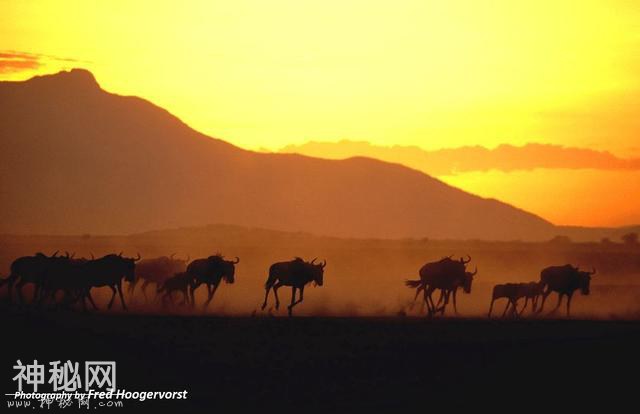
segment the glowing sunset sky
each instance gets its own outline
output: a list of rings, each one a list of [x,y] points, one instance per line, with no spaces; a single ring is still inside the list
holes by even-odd
[[[74,67],[91,69],[104,89],[121,94],[142,96],[172,112],[197,130],[249,149],[275,149],[312,140],[363,140],[379,145],[413,145],[426,149],[479,145],[490,148],[506,143],[517,145],[533,142],[605,150],[622,157],[639,157],[640,103],[640,6],[634,1],[445,1],[282,1],[237,0],[184,2],[156,1],[0,1],[0,79],[18,80]],[[541,178],[518,176],[520,185],[493,173],[455,176],[448,182],[473,192],[510,201],[562,224],[627,224],[640,218],[640,206],[625,206],[624,213],[610,214],[612,206],[599,204],[597,215],[583,205],[579,215],[572,215],[566,199],[542,205],[538,195],[523,195],[522,186]],[[609,181],[573,172],[568,181],[586,189],[589,182],[605,182],[594,190],[601,196]],[[637,179],[637,173],[622,174],[622,181]],[[544,173],[541,177],[557,183],[557,175]],[[638,188],[626,182],[624,192]]]

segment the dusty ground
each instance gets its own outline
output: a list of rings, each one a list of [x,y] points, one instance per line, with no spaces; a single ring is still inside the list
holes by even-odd
[[[185,402],[125,402],[127,410],[144,411],[155,408],[202,410],[230,409],[234,412],[271,412],[286,408],[304,411],[351,412],[368,408],[372,412],[389,412],[444,404],[451,407],[484,405],[501,406],[510,401],[547,407],[591,405],[598,401],[614,405],[634,396],[639,368],[640,322],[619,321],[544,320],[526,321],[444,319],[431,321],[415,318],[238,318],[109,314],[87,314],[63,311],[39,311],[3,306],[2,373],[6,392],[16,391],[11,379],[16,359],[48,361],[116,360],[118,389],[159,391],[188,389],[190,398]]]

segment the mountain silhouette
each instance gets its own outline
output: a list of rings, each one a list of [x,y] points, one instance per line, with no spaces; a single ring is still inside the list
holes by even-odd
[[[359,157],[342,160],[325,160],[294,154],[269,154],[247,151],[197,132],[166,111],[141,98],[116,95],[103,91],[89,71],[76,69],[19,82],[0,82],[0,186],[2,194],[0,232],[30,234],[124,234],[164,228],[220,223],[243,225],[344,237],[392,238],[413,237],[508,240],[545,240],[556,234],[556,228],[544,219],[493,199],[483,199],[447,185],[423,173],[400,165]]]
[[[303,144],[286,146],[278,152],[285,153],[294,153],[331,159],[343,159],[355,156],[363,156],[406,165],[432,175],[437,176],[476,171],[489,171],[494,170],[508,172],[543,168],[562,169],[634,170],[640,170],[640,158],[620,158],[608,152],[589,149],[548,144],[531,143],[521,146],[502,144],[492,149],[479,146],[468,146],[427,151],[416,146],[381,146],[361,141],[342,140],[337,142],[322,142],[310,141]]]

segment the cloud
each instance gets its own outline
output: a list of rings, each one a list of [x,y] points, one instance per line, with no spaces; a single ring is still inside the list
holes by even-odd
[[[38,56],[24,53],[8,51],[0,51],[0,74],[10,73],[36,69],[41,66],[40,60]]]
[[[620,158],[609,152],[580,148],[546,144],[531,143],[523,146],[516,146],[504,144],[492,149],[479,146],[473,146],[427,151],[414,146],[394,146],[390,147],[378,146],[365,142],[344,140],[339,142],[310,142],[297,146],[287,146],[278,152],[295,152],[312,156],[337,159],[358,156],[365,156],[391,162],[400,163],[436,176],[467,172],[496,170],[505,172],[540,169],[585,169],[608,170],[640,170],[640,158]]]
[[[59,62],[88,63],[76,59],[51,55],[9,50],[0,50],[0,74],[6,74],[38,69],[50,62]]]

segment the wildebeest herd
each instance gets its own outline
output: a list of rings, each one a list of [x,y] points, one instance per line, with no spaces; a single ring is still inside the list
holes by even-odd
[[[112,294],[107,307],[111,309],[118,293],[123,310],[127,308],[123,294],[123,281],[128,282],[128,296],[133,297],[137,284],[141,283],[140,290],[146,301],[150,300],[146,290],[151,284],[155,284],[155,298],[159,298],[163,306],[175,305],[174,296],[182,294],[180,305],[195,305],[195,291],[202,285],[206,286],[207,298],[203,306],[204,310],[209,305],[222,281],[233,285],[235,278],[235,267],[241,259],[227,260],[220,254],[193,260],[176,258],[175,254],[149,259],[126,257],[121,254],[109,254],[99,258],[75,258],[73,254],[58,255],[58,251],[50,256],[41,253],[18,258],[11,264],[10,275],[0,281],[0,287],[6,283],[8,300],[13,300],[12,289],[16,289],[18,302],[24,305],[23,286],[33,284],[32,305],[52,304],[58,306],[71,306],[79,302],[86,311],[88,301],[94,309],[98,309],[91,295],[92,287],[110,287]],[[488,316],[491,317],[494,302],[499,299],[507,299],[507,304],[501,316],[521,317],[530,302],[532,313],[541,313],[546,300],[551,293],[556,292],[559,298],[553,313],[561,306],[564,296],[568,297],[566,312],[569,317],[572,296],[578,289],[586,296],[590,291],[590,280],[595,271],[585,271],[568,264],[561,266],[550,266],[541,271],[540,280],[535,282],[498,284],[493,289]],[[422,292],[421,307],[429,317],[444,313],[450,300],[457,315],[457,290],[462,287],[463,292],[469,294],[477,268],[472,272],[467,269],[472,257],[454,259],[449,256],[436,261],[427,263],[419,269],[419,280],[405,280],[405,285],[416,290],[412,308]],[[287,308],[290,317],[294,307],[303,301],[305,285],[312,283],[322,287],[326,261],[317,262],[317,257],[308,262],[297,256],[293,260],[274,263],[269,267],[262,310],[267,307],[269,295],[272,290],[275,298],[275,308],[279,310],[278,288],[285,286],[292,288],[291,301]],[[434,302],[432,294],[440,290],[438,302]],[[524,298],[524,305],[518,310],[518,301]]]

